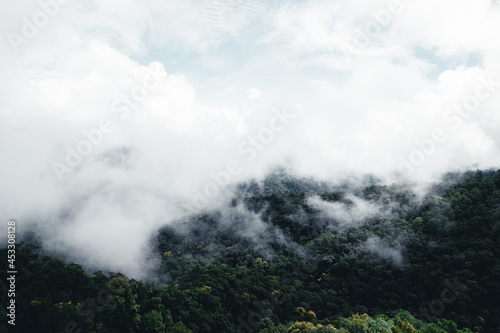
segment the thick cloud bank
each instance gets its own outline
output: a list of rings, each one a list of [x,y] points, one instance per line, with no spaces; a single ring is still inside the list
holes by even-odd
[[[45,249],[67,254],[73,260],[142,277],[149,266],[149,239],[161,226],[227,201],[235,184],[252,178],[261,179],[273,168],[285,165],[298,175],[333,181],[372,174],[389,182],[395,179],[429,182],[445,172],[499,166],[500,84],[500,5],[494,1],[373,1],[366,3],[347,1],[230,1],[152,0],[141,2],[127,0],[81,1],[43,0],[4,4],[0,14],[0,64],[0,214],[2,219],[17,218],[20,235],[29,230],[43,236]],[[372,216],[377,208],[358,201],[349,208],[312,200],[311,205],[318,205],[342,224]],[[367,243],[367,250],[381,248],[375,239]],[[384,256],[396,262],[400,260],[385,249]]]

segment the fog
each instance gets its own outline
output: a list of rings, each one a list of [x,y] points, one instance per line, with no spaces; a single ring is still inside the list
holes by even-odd
[[[320,216],[329,220],[331,225],[332,225],[336,228],[344,229],[345,228],[355,228],[367,223],[376,218],[382,219],[387,218],[391,218],[393,214],[390,210],[390,207],[384,207],[380,204],[371,202],[358,197],[352,194],[347,194],[344,200],[350,203],[348,204],[345,202],[332,202],[324,201],[318,196],[309,197],[307,201],[308,205],[316,209],[320,212]]]
[[[376,256],[380,258],[391,262],[394,266],[398,267],[402,267],[404,262],[402,251],[403,247],[399,239],[393,247],[383,241],[380,237],[376,236],[370,236],[360,247],[361,251],[367,252]]]
[[[3,220],[17,219],[19,237],[30,231],[42,238],[44,249],[72,261],[92,267],[119,271],[137,278],[144,278],[155,262],[149,240],[163,226],[217,207],[227,207],[237,184],[253,179],[261,180],[277,167],[284,167],[295,175],[333,183],[348,179],[360,179],[368,173],[389,184],[395,181],[410,181],[424,187],[446,172],[499,166],[500,84],[499,62],[500,9],[497,2],[487,0],[471,1],[410,2],[372,1],[367,4],[349,1],[254,1],[250,4],[242,1],[149,0],[145,1],[31,1],[3,4],[0,13],[0,69],[0,215]],[[377,206],[353,198],[352,207],[311,198],[308,202],[342,225],[358,223],[382,213]],[[376,239],[367,242],[367,249],[397,263],[402,260]],[[257,216],[244,216],[248,227],[242,237],[259,238],[262,222]],[[229,222],[234,216],[229,212],[223,212]]]

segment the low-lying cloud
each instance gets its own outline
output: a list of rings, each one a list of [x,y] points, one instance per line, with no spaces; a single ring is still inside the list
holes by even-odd
[[[380,204],[371,202],[349,193],[341,202],[331,202],[323,200],[318,196],[312,196],[307,199],[307,204],[319,211],[321,217],[328,219],[333,226],[341,228],[354,228],[359,227],[367,223],[376,218],[388,218],[392,217],[392,213],[388,207],[381,206]]]
[[[226,205],[236,183],[262,179],[277,166],[287,166],[295,175],[330,181],[371,174],[388,183],[403,178],[421,182],[435,181],[443,172],[499,166],[500,88],[499,6],[491,1],[400,2],[401,10],[348,61],[341,45],[354,43],[358,30],[375,20],[372,14],[387,10],[389,2],[381,0],[363,4],[350,1],[330,2],[320,0],[243,3],[181,0],[137,2],[133,1],[58,1],[58,11],[45,24],[35,20],[43,9],[37,0],[5,4],[0,13],[0,62],[2,66],[0,93],[0,216],[18,220],[20,238],[27,229],[39,234],[46,249],[68,255],[71,260],[124,272],[135,277],[143,277],[151,250],[148,241],[161,227],[200,212],[195,203],[196,194],[210,187],[215,194],[201,211]],[[308,202],[342,227],[358,225],[386,212],[376,205],[351,196],[352,204],[323,202],[318,198],[310,198]],[[269,132],[275,111],[286,108],[295,118],[279,132]],[[240,169],[227,182],[210,176],[228,170],[229,162],[238,161]],[[244,143],[256,153],[251,162],[237,149]],[[161,71],[161,80],[144,79],[152,71]],[[12,45],[13,34],[24,38],[21,44]],[[59,169],[54,172],[54,161],[71,169]],[[442,132],[436,141],[436,129]]]
[[[395,245],[392,246],[383,241],[380,237],[376,236],[370,236],[359,248],[361,251],[369,253],[384,260],[391,262],[394,266],[398,267],[402,267],[404,263],[403,253],[402,255],[403,246],[399,239],[395,241]]]

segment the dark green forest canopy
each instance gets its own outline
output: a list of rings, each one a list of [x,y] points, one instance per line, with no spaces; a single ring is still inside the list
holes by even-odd
[[[21,332],[161,332],[375,332],[500,332],[500,170],[447,175],[441,183],[436,183],[425,197],[419,197],[409,186],[401,184],[381,185],[374,181],[362,187],[329,187],[323,184],[282,178],[268,178],[267,185],[245,184],[228,209],[238,213],[207,212],[163,228],[152,241],[161,263],[150,282],[141,282],[113,272],[87,274],[78,264],[67,264],[43,253],[35,238],[17,246],[16,328]],[[259,218],[259,230],[250,238],[251,225],[248,218]],[[2,305],[8,301],[6,279],[0,283]],[[358,207],[365,207],[368,214],[355,215]],[[351,214],[345,217],[335,214],[335,208]],[[2,306],[1,315],[6,319],[6,309]],[[374,206],[378,209],[376,214],[369,213]],[[2,249],[2,256],[7,257],[6,249]]]

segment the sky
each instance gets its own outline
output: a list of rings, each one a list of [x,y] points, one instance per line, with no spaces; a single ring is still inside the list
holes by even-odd
[[[69,259],[130,274],[140,278],[147,268],[130,262],[145,262],[150,239],[161,226],[225,201],[236,183],[262,178],[275,168],[284,166],[296,175],[332,181],[372,174],[389,183],[403,179],[426,184],[437,180],[444,172],[474,169],[500,168],[500,115],[500,1],[485,0],[359,1],[282,0],[272,1],[212,0],[120,0],[30,0],[0,3],[0,214],[3,220],[17,219],[20,232],[29,230],[43,236],[46,250],[69,254]]]

